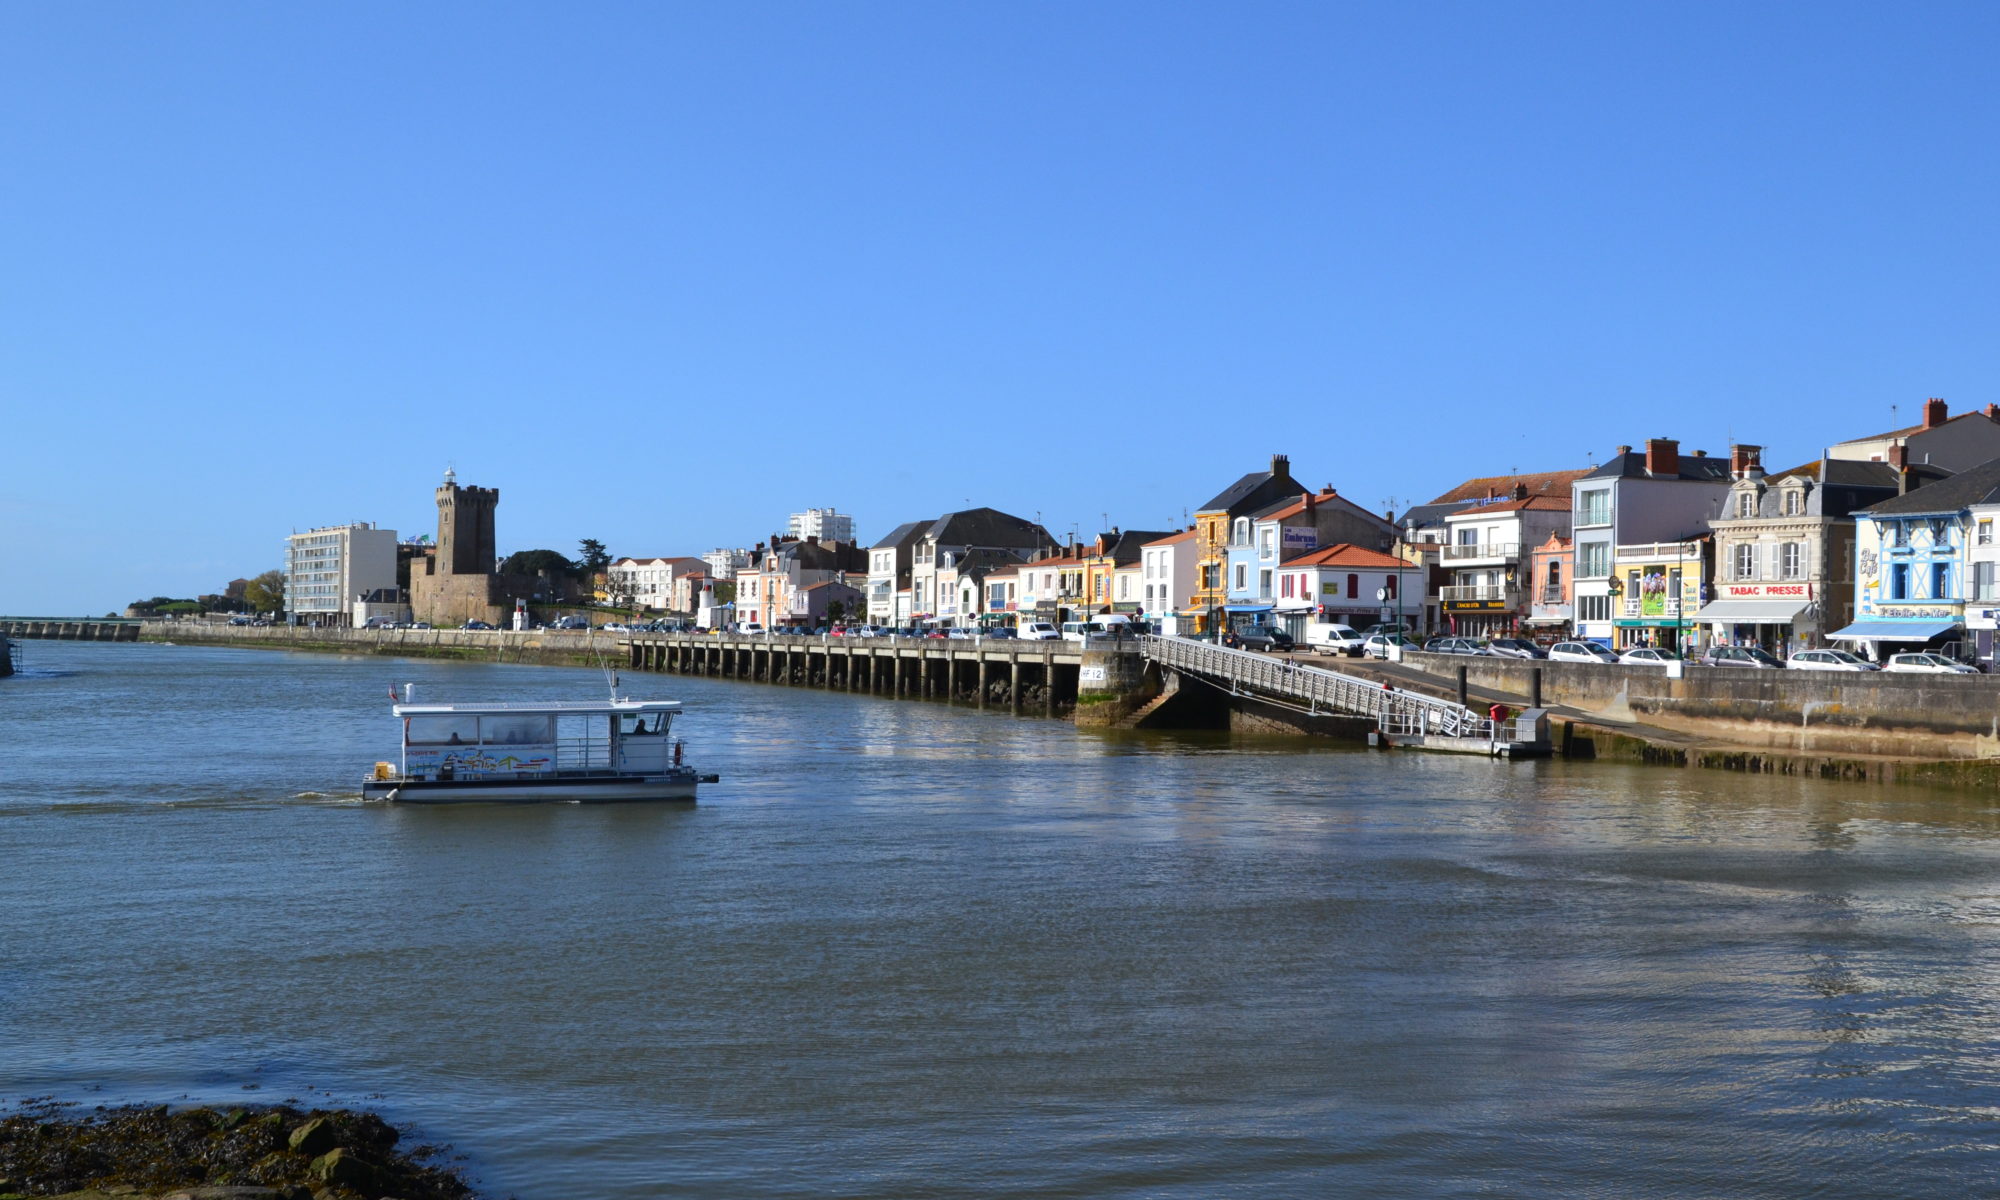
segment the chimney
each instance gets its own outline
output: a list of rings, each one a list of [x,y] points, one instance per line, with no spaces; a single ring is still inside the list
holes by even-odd
[[[1898,495],[1908,494],[1910,474],[1907,462],[1907,446],[1899,441],[1888,448],[1887,461],[1896,475]]]
[[[1697,449],[1693,451],[1693,456],[1697,458],[1707,458],[1707,451],[1704,449]]]
[[[1514,501],[1525,501],[1528,497],[1528,490],[1525,482],[1517,482],[1512,490],[1511,497]]]
[[[1983,411],[1985,415],[1991,420],[2000,422],[2000,404],[1988,404]]]
[[[1279,478],[1289,478],[1289,459],[1287,455],[1281,454],[1274,454],[1271,459],[1270,475]]]
[[[1312,514],[1316,509],[1318,497],[1312,493],[1308,492],[1303,494],[1304,511],[1308,514]]]
[[[1942,424],[1948,419],[1948,407],[1945,400],[1938,398],[1930,398],[1926,401],[1924,412],[1923,429],[1930,429]]]
[[[1754,468],[1758,475],[1762,474],[1760,459],[1762,446],[1743,444],[1731,444],[1730,477],[1738,480],[1748,477]]]
[[[818,535],[807,535],[804,540],[807,545],[818,547],[819,541]]]
[[[1633,449],[1630,445],[1620,445],[1615,448],[1615,453],[1619,456],[1623,456],[1629,454]]]
[[[1678,442],[1674,439],[1662,439],[1657,438],[1646,441],[1646,469],[1649,474],[1656,476],[1679,476]]]

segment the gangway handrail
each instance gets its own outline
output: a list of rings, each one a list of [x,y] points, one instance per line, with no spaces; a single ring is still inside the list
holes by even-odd
[[[1492,723],[1466,706],[1397,688],[1389,684],[1322,668],[1185,638],[1143,635],[1138,640],[1142,655],[1164,666],[1227,682],[1232,690],[1254,692],[1289,701],[1371,717],[1396,728],[1428,730],[1449,737],[1491,736]]]

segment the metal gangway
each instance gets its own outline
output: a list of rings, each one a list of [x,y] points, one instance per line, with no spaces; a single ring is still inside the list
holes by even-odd
[[[1197,676],[1236,695],[1275,701],[1313,714],[1330,713],[1376,718],[1379,730],[1390,736],[1496,740],[1493,721],[1455,702],[1436,699],[1379,682],[1249,651],[1184,638],[1147,635],[1138,638],[1143,656],[1163,667]],[[1504,726],[1498,731],[1504,741],[1513,732]]]

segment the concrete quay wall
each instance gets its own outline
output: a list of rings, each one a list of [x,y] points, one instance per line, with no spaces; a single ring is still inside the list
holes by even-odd
[[[262,627],[192,622],[147,622],[142,628],[138,640],[161,643],[230,645],[257,648],[422,657],[460,658],[487,661],[560,665],[595,665],[599,659],[612,664],[622,662],[623,650],[612,636],[571,631],[383,630],[296,627],[277,625]]]
[[[1541,671],[1542,700],[1618,721],[1633,721],[1736,745],[1814,754],[1894,756],[1924,760],[2000,758],[2000,676],[1814,672],[1688,666],[1682,679],[1669,678],[1660,669],[1419,653],[1406,654],[1403,663],[1449,681],[1464,667],[1471,686],[1527,696],[1532,669]]]
[[[117,619],[97,620],[77,618],[0,618],[0,636],[20,639],[116,641],[137,641],[140,637],[140,624],[135,621]]]

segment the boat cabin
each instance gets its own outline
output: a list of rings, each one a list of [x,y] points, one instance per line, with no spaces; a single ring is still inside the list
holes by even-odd
[[[414,780],[458,780],[580,774],[651,774],[669,770],[679,763],[680,747],[670,737],[671,724],[680,707],[680,702],[613,699],[600,701],[469,704],[396,704],[393,710],[403,723],[401,777]]]

